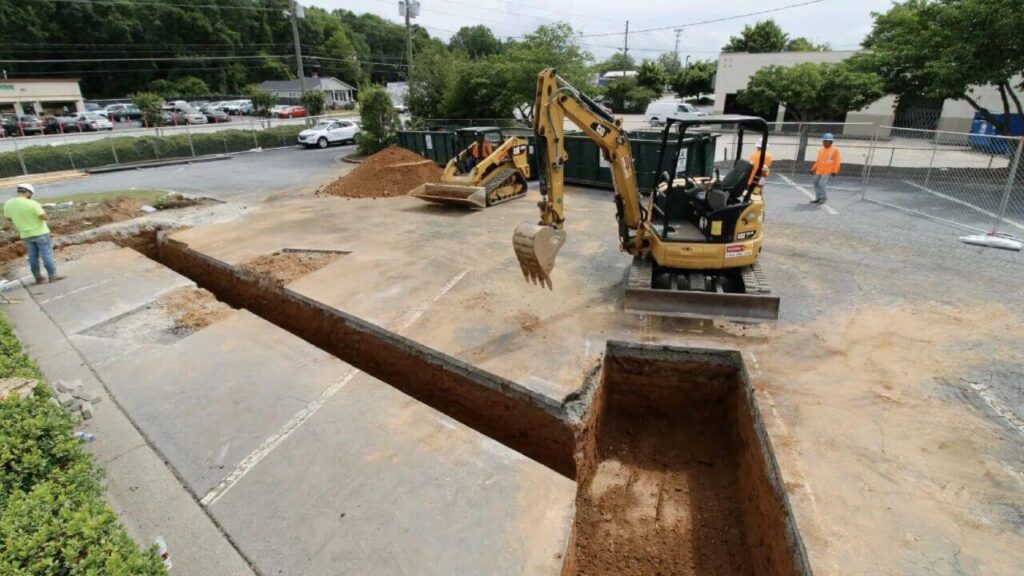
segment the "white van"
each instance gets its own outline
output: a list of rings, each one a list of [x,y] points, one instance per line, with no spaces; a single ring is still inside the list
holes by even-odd
[[[691,104],[682,102],[653,102],[648,105],[645,114],[645,119],[650,125],[655,126],[662,124],[668,119],[692,119],[706,114],[700,111]]]

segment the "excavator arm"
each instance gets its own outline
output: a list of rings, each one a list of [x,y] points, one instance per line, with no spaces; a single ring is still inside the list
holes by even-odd
[[[588,97],[571,86],[552,69],[546,69],[538,75],[534,107],[533,129],[537,138],[541,199],[539,203],[540,219],[538,224],[523,223],[516,228],[513,239],[514,249],[525,279],[552,288],[550,275],[558,252],[566,240],[564,205],[564,165],[568,158],[564,144],[564,125],[566,118],[595,142],[611,168],[619,225],[619,233],[622,249],[632,254],[640,253],[643,245],[644,219],[630,145],[620,122],[607,113]]]

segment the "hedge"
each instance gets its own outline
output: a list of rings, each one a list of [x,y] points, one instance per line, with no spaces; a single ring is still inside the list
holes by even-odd
[[[209,133],[201,132],[191,134],[191,147],[189,134],[180,132],[170,136],[112,136],[100,140],[60,145],[30,145],[19,150],[0,153],[0,178],[23,175],[22,160],[29,175],[57,171],[74,170],[120,164],[190,157],[195,156],[246,151],[256,147],[273,148],[297,144],[298,133],[304,128],[300,125],[287,125],[254,131],[247,129],[228,129]]]
[[[49,401],[51,390],[42,381],[27,398],[19,398],[15,393],[0,402],[0,574],[15,576],[75,576],[96,575],[125,576],[166,576],[166,570],[154,550],[142,551],[134,544],[102,497],[101,473],[73,435],[74,423],[68,412]],[[14,377],[42,378],[39,369],[24,352],[5,317],[0,313],[0,379]]]

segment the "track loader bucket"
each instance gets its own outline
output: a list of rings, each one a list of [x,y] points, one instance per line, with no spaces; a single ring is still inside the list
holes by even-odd
[[[426,201],[444,204],[462,205],[481,209],[486,208],[487,204],[486,200],[487,194],[485,187],[438,183],[427,183],[416,188],[410,195]]]
[[[513,238],[513,244],[514,250],[525,278],[532,283],[552,288],[550,274],[554,266],[556,257],[558,252],[566,240],[566,234],[564,230],[556,230],[548,226],[524,223],[516,227]]]

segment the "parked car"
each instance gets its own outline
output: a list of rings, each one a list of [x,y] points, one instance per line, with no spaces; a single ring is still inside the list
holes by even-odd
[[[291,107],[291,105],[285,105],[280,104],[272,106],[269,110],[269,114],[276,117],[281,112]]]
[[[85,111],[90,112],[98,112],[103,109],[100,105],[92,102],[84,102]]]
[[[179,106],[168,106],[163,109],[162,118],[163,124],[168,125],[197,124],[207,124],[207,119],[205,114],[193,108],[187,106],[183,107]]]
[[[43,126],[43,134],[61,134],[69,132],[80,132],[83,130],[82,126],[79,122],[78,118],[70,116],[49,116],[44,119]]]
[[[2,119],[3,131],[6,136],[37,135],[44,133],[44,122],[37,117],[32,115],[17,116],[13,114],[3,114]]]
[[[655,126],[662,124],[669,119],[687,120],[706,115],[691,104],[682,102],[652,102],[648,106],[645,112],[645,119],[650,125]]]
[[[204,100],[197,100],[195,101],[188,102],[188,105],[193,108],[200,110],[211,102]]]
[[[121,122],[133,120],[141,120],[143,116],[142,111],[133,104],[115,104],[109,105],[98,113],[113,122]]]
[[[217,108],[212,104],[207,104],[199,109],[201,113],[203,113],[209,123],[214,123],[229,122],[231,117],[225,112]]]
[[[90,131],[113,130],[113,124],[109,119],[98,113],[94,112],[84,112],[82,113],[74,113],[70,115],[79,123],[82,131]]]
[[[306,116],[306,111],[304,107],[300,106],[288,106],[277,111],[275,115],[279,118],[298,118]]]
[[[236,100],[224,102],[220,108],[229,114],[234,115],[242,115],[251,113],[252,109],[252,102],[249,100]]]
[[[351,120],[322,120],[313,127],[298,133],[298,143],[308,147],[316,146],[320,148],[326,148],[333,143],[351,143],[355,141],[356,134],[360,133],[360,127]]]

